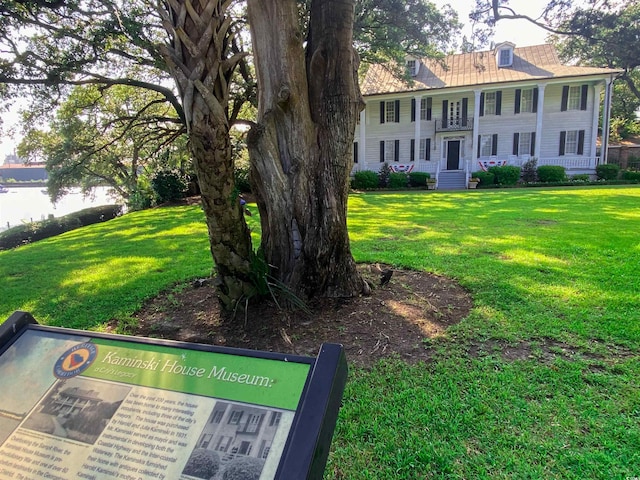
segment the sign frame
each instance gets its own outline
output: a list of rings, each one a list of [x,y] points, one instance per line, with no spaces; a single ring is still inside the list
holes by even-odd
[[[308,366],[308,372],[278,464],[274,479],[279,480],[302,479],[313,480],[322,480],[340,407],[348,375],[348,368],[343,345],[323,342],[316,357],[310,357],[270,352],[183,342],[161,339],[112,334],[40,325],[30,313],[16,310],[4,323],[0,324],[0,361],[6,351],[27,332],[44,332],[101,341],[111,341],[128,346],[145,348],[156,347],[166,347],[192,352],[203,352],[299,364]]]

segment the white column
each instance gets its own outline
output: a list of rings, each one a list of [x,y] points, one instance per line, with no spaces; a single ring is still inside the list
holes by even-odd
[[[418,165],[420,161],[420,148],[421,126],[421,104],[422,96],[415,96],[415,114],[414,151],[415,164]]]
[[[358,170],[365,170],[366,168],[365,164],[366,160],[366,106],[360,113],[359,138],[358,161],[359,166]]]
[[[542,141],[542,134],[544,111],[544,100],[545,84],[538,84],[538,96],[536,120],[536,133],[534,155],[537,160],[540,161],[540,156]]]
[[[472,164],[471,171],[477,170],[478,165],[476,164],[477,160],[477,152],[478,144],[477,146],[479,131],[480,105],[481,90],[474,90],[474,106],[473,125],[472,142],[471,140],[472,152]]]
[[[596,155],[597,143],[597,138],[599,117],[600,105],[600,99],[602,84],[595,84],[593,90],[594,95],[593,100],[593,110],[592,133],[591,144],[590,157],[595,159]]]
[[[611,77],[606,80],[603,113],[603,118],[602,125],[603,123],[601,149],[601,163],[608,163],[608,150],[609,142],[610,122],[611,106],[613,91],[613,78]]]

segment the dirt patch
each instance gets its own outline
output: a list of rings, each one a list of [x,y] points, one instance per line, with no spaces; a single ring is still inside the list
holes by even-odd
[[[360,269],[365,277],[374,287],[371,295],[352,299],[331,299],[318,301],[310,306],[310,313],[283,311],[272,302],[251,306],[246,314],[238,312],[234,317],[221,313],[213,288],[208,281],[197,281],[189,286],[178,287],[163,293],[146,304],[136,315],[137,325],[126,332],[136,335],[192,342],[314,356],[323,342],[343,344],[350,364],[367,367],[384,357],[395,356],[411,363],[430,359],[431,353],[423,341],[443,334],[448,327],[459,322],[469,314],[472,304],[469,294],[451,279],[424,272],[394,269],[390,282],[380,287],[381,272],[390,267],[382,265],[361,265]],[[111,325],[113,331],[117,325]]]

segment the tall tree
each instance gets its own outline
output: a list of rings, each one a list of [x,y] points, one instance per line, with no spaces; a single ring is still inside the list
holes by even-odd
[[[234,0],[133,0],[126,2],[111,0],[6,0],[0,7],[0,82],[12,86],[15,93],[29,86],[36,99],[32,119],[51,110],[50,105],[67,94],[70,86],[93,84],[101,86],[126,85],[153,90],[169,101],[187,131],[189,146],[199,180],[221,300],[230,307],[254,295],[263,278],[264,264],[271,266],[273,277],[297,294],[306,297],[318,295],[351,296],[368,289],[358,274],[350,250],[346,224],[348,179],[355,122],[362,105],[357,82],[358,59],[353,47],[354,1],[312,0],[306,14],[301,1],[247,0],[259,90],[258,122],[248,137],[253,161],[252,175],[262,220],[262,249],[265,264],[254,254],[234,184],[229,129],[240,113],[241,103],[230,100],[239,84],[248,99],[254,86],[243,50],[243,36],[236,33],[244,25],[235,16]],[[383,9],[384,5],[426,6],[426,1],[363,0],[371,9],[361,9],[362,46],[388,35],[415,52],[419,44],[405,39],[419,31],[419,18],[403,8],[404,15]],[[415,29],[390,23],[411,18]],[[400,55],[392,42],[387,45],[391,57]],[[433,6],[422,12],[437,20]],[[174,80],[176,87],[167,87],[168,76]],[[376,24],[365,30],[366,18]],[[446,42],[443,27],[438,41]],[[237,74],[244,82],[232,81]]]
[[[248,10],[259,89],[259,103],[257,124],[250,132],[248,143],[252,164],[252,177],[262,222],[262,249],[275,277],[299,295],[353,296],[369,289],[358,273],[350,249],[346,223],[348,188],[348,179],[352,164],[351,152],[357,115],[363,106],[357,79],[358,59],[353,46],[354,1],[312,0],[308,21],[308,33],[305,40],[298,19],[298,6],[295,0],[248,0]]]
[[[157,92],[120,85],[104,88],[94,85],[76,86],[69,96],[57,110],[55,118],[46,130],[33,129],[28,131],[18,149],[20,157],[33,161],[45,160],[49,176],[47,184],[50,195],[54,201],[65,195],[70,188],[79,187],[87,194],[97,185],[108,185],[131,205],[148,185],[148,178],[155,165],[168,162],[165,154],[175,149],[173,145],[178,145],[177,139],[184,135],[184,127],[169,104]],[[169,157],[174,159],[173,165],[184,168],[183,155],[178,151]]]

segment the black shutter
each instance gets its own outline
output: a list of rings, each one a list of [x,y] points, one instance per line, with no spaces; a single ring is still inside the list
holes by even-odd
[[[561,130],[560,135],[559,155],[560,156],[564,156],[565,154],[566,133],[566,131],[562,131]]]
[[[580,110],[587,110],[588,89],[588,85],[582,85],[581,92],[581,99]]]
[[[432,119],[432,98],[430,97],[426,99],[427,105],[426,118],[427,116],[426,120],[431,121]]]
[[[569,86],[563,86],[562,96],[561,105],[561,111],[567,111],[568,101],[569,90]]]
[[[533,113],[537,113],[537,108],[539,91],[537,86],[533,90],[532,110]]]
[[[353,159],[354,163],[358,163],[358,142],[354,142],[353,147]]]
[[[535,154],[535,147],[536,133],[532,131],[531,136],[530,155],[531,156],[533,157]]]
[[[415,139],[411,139],[410,156],[410,160],[411,162],[415,161]]]
[[[426,141],[425,149],[425,160],[430,161],[431,153],[430,155],[431,145],[431,140],[432,139],[428,138],[424,140]]]
[[[397,100],[395,102],[395,123],[399,123],[400,121],[400,102],[401,101]]]
[[[467,126],[468,116],[468,97],[467,99],[466,97],[462,99],[462,126],[465,127]]]
[[[520,113],[521,93],[521,89],[516,89],[515,94],[514,113],[514,114],[518,114]]]
[[[585,131],[586,130],[580,130],[578,133],[578,137],[577,154],[581,156],[584,152]]]
[[[513,145],[512,154],[517,156],[518,155],[519,147],[519,133],[515,132],[513,136]]]
[[[492,156],[496,156],[497,154],[498,135],[499,134],[493,134],[492,139]]]
[[[385,112],[386,114],[385,107],[385,101],[381,101],[380,104],[380,124],[384,124],[385,122]]]
[[[497,91],[496,94],[496,110],[495,114],[497,115],[501,115],[501,107],[502,95],[502,91]]]
[[[415,122],[416,118],[416,100],[417,99],[413,98],[411,100],[411,122]]]
[[[447,127],[448,102],[447,100],[443,100],[442,105],[442,127],[443,129]]]
[[[485,95],[483,91],[480,96],[479,117],[480,115],[480,117],[484,116],[484,103]]]
[[[477,158],[480,158],[481,150],[481,135],[478,135],[477,150]]]
[[[395,140],[394,143],[394,162],[398,162],[399,160],[399,146],[400,142],[399,140]]]
[[[385,159],[385,141],[380,141],[380,163],[384,163]]]

